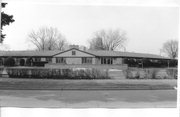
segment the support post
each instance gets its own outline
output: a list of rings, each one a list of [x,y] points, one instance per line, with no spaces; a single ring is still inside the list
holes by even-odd
[[[168,61],[168,69],[169,67],[169,59]]]

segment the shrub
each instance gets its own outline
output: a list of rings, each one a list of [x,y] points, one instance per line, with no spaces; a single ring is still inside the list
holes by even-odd
[[[167,73],[169,77],[169,78],[176,79],[177,79],[178,70],[176,69],[167,69]]]
[[[140,70],[138,71],[139,79],[147,79],[147,71],[145,70]]]
[[[156,79],[157,78],[156,75],[158,71],[159,70],[153,69],[151,71],[152,76],[151,74],[151,79]]]
[[[149,69],[142,69],[144,70],[140,69],[136,68],[137,69],[129,69],[123,72],[127,72],[124,74],[126,74],[126,78],[129,79],[177,79],[177,69],[155,69],[157,68]]]
[[[127,78],[130,79],[139,79],[139,74],[137,70],[133,70],[129,69],[127,71]]]
[[[167,79],[168,77],[167,71],[165,70],[158,70],[155,75],[155,79]]]

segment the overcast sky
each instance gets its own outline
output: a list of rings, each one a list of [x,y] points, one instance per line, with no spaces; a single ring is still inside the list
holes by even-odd
[[[45,26],[50,26],[55,27],[66,37],[67,41],[73,44],[88,45],[87,40],[91,38],[93,33],[94,32],[100,29],[120,29],[126,31],[128,39],[126,46],[126,50],[131,52],[135,52],[150,53],[159,54],[163,43],[170,39],[178,39],[178,31],[179,9],[176,7],[151,7],[153,6],[145,7],[133,6],[103,5],[66,5],[55,4],[45,4],[39,0],[38,4],[34,3],[22,2],[19,1],[15,2],[8,2],[8,5],[3,9],[6,13],[14,15],[15,22],[10,25],[5,27],[3,32],[7,35],[4,41],[4,44],[9,46],[10,50],[22,50],[33,49],[34,47],[28,40],[28,35],[32,30],[36,30],[40,27]]]

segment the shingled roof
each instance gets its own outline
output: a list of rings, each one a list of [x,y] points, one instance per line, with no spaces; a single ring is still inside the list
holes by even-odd
[[[86,51],[89,53],[93,54],[97,56],[112,57],[128,57],[143,58],[147,58],[162,59],[171,59],[169,58],[158,55],[152,54],[141,53],[127,52],[113,51],[106,51],[102,50],[98,50],[96,51]]]
[[[171,59],[169,58],[158,55],[152,54],[141,53],[127,52],[113,51],[97,50],[96,51],[90,50],[85,51],[79,50],[80,51],[88,53],[98,57],[128,57],[141,58],[145,58],[162,59]],[[0,56],[4,56],[6,57],[10,56],[15,57],[50,57],[59,53],[60,55],[61,53],[61,51],[57,50],[55,51],[0,51]],[[74,49],[76,48],[72,48],[69,50]],[[76,50],[78,50],[77,48]]]
[[[42,57],[40,56],[45,57],[52,56],[57,53],[61,51],[57,50],[55,51],[0,51],[0,56],[5,56],[5,57],[9,56],[16,57]]]

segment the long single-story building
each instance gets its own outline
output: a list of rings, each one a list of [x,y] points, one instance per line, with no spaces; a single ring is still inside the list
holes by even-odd
[[[81,50],[77,48],[71,48],[69,49],[64,51],[60,51],[56,50],[57,51],[0,51],[0,65],[4,65],[6,59],[9,57],[13,58],[16,66],[20,66],[19,65],[23,66],[27,64],[27,61],[29,61],[32,63],[28,65],[30,66],[39,65],[36,63],[43,63],[44,68],[45,67],[49,67],[53,68],[53,67],[57,68],[66,67],[76,67],[85,68],[89,67],[96,68],[110,68],[125,69],[132,64],[129,64],[133,61],[137,63],[136,65],[144,67],[143,66],[145,59],[147,62],[147,60],[153,63],[158,63],[162,61],[166,63],[167,67],[169,67],[169,63],[172,59],[158,55],[150,54],[139,53],[129,52],[112,51],[98,50]]]

